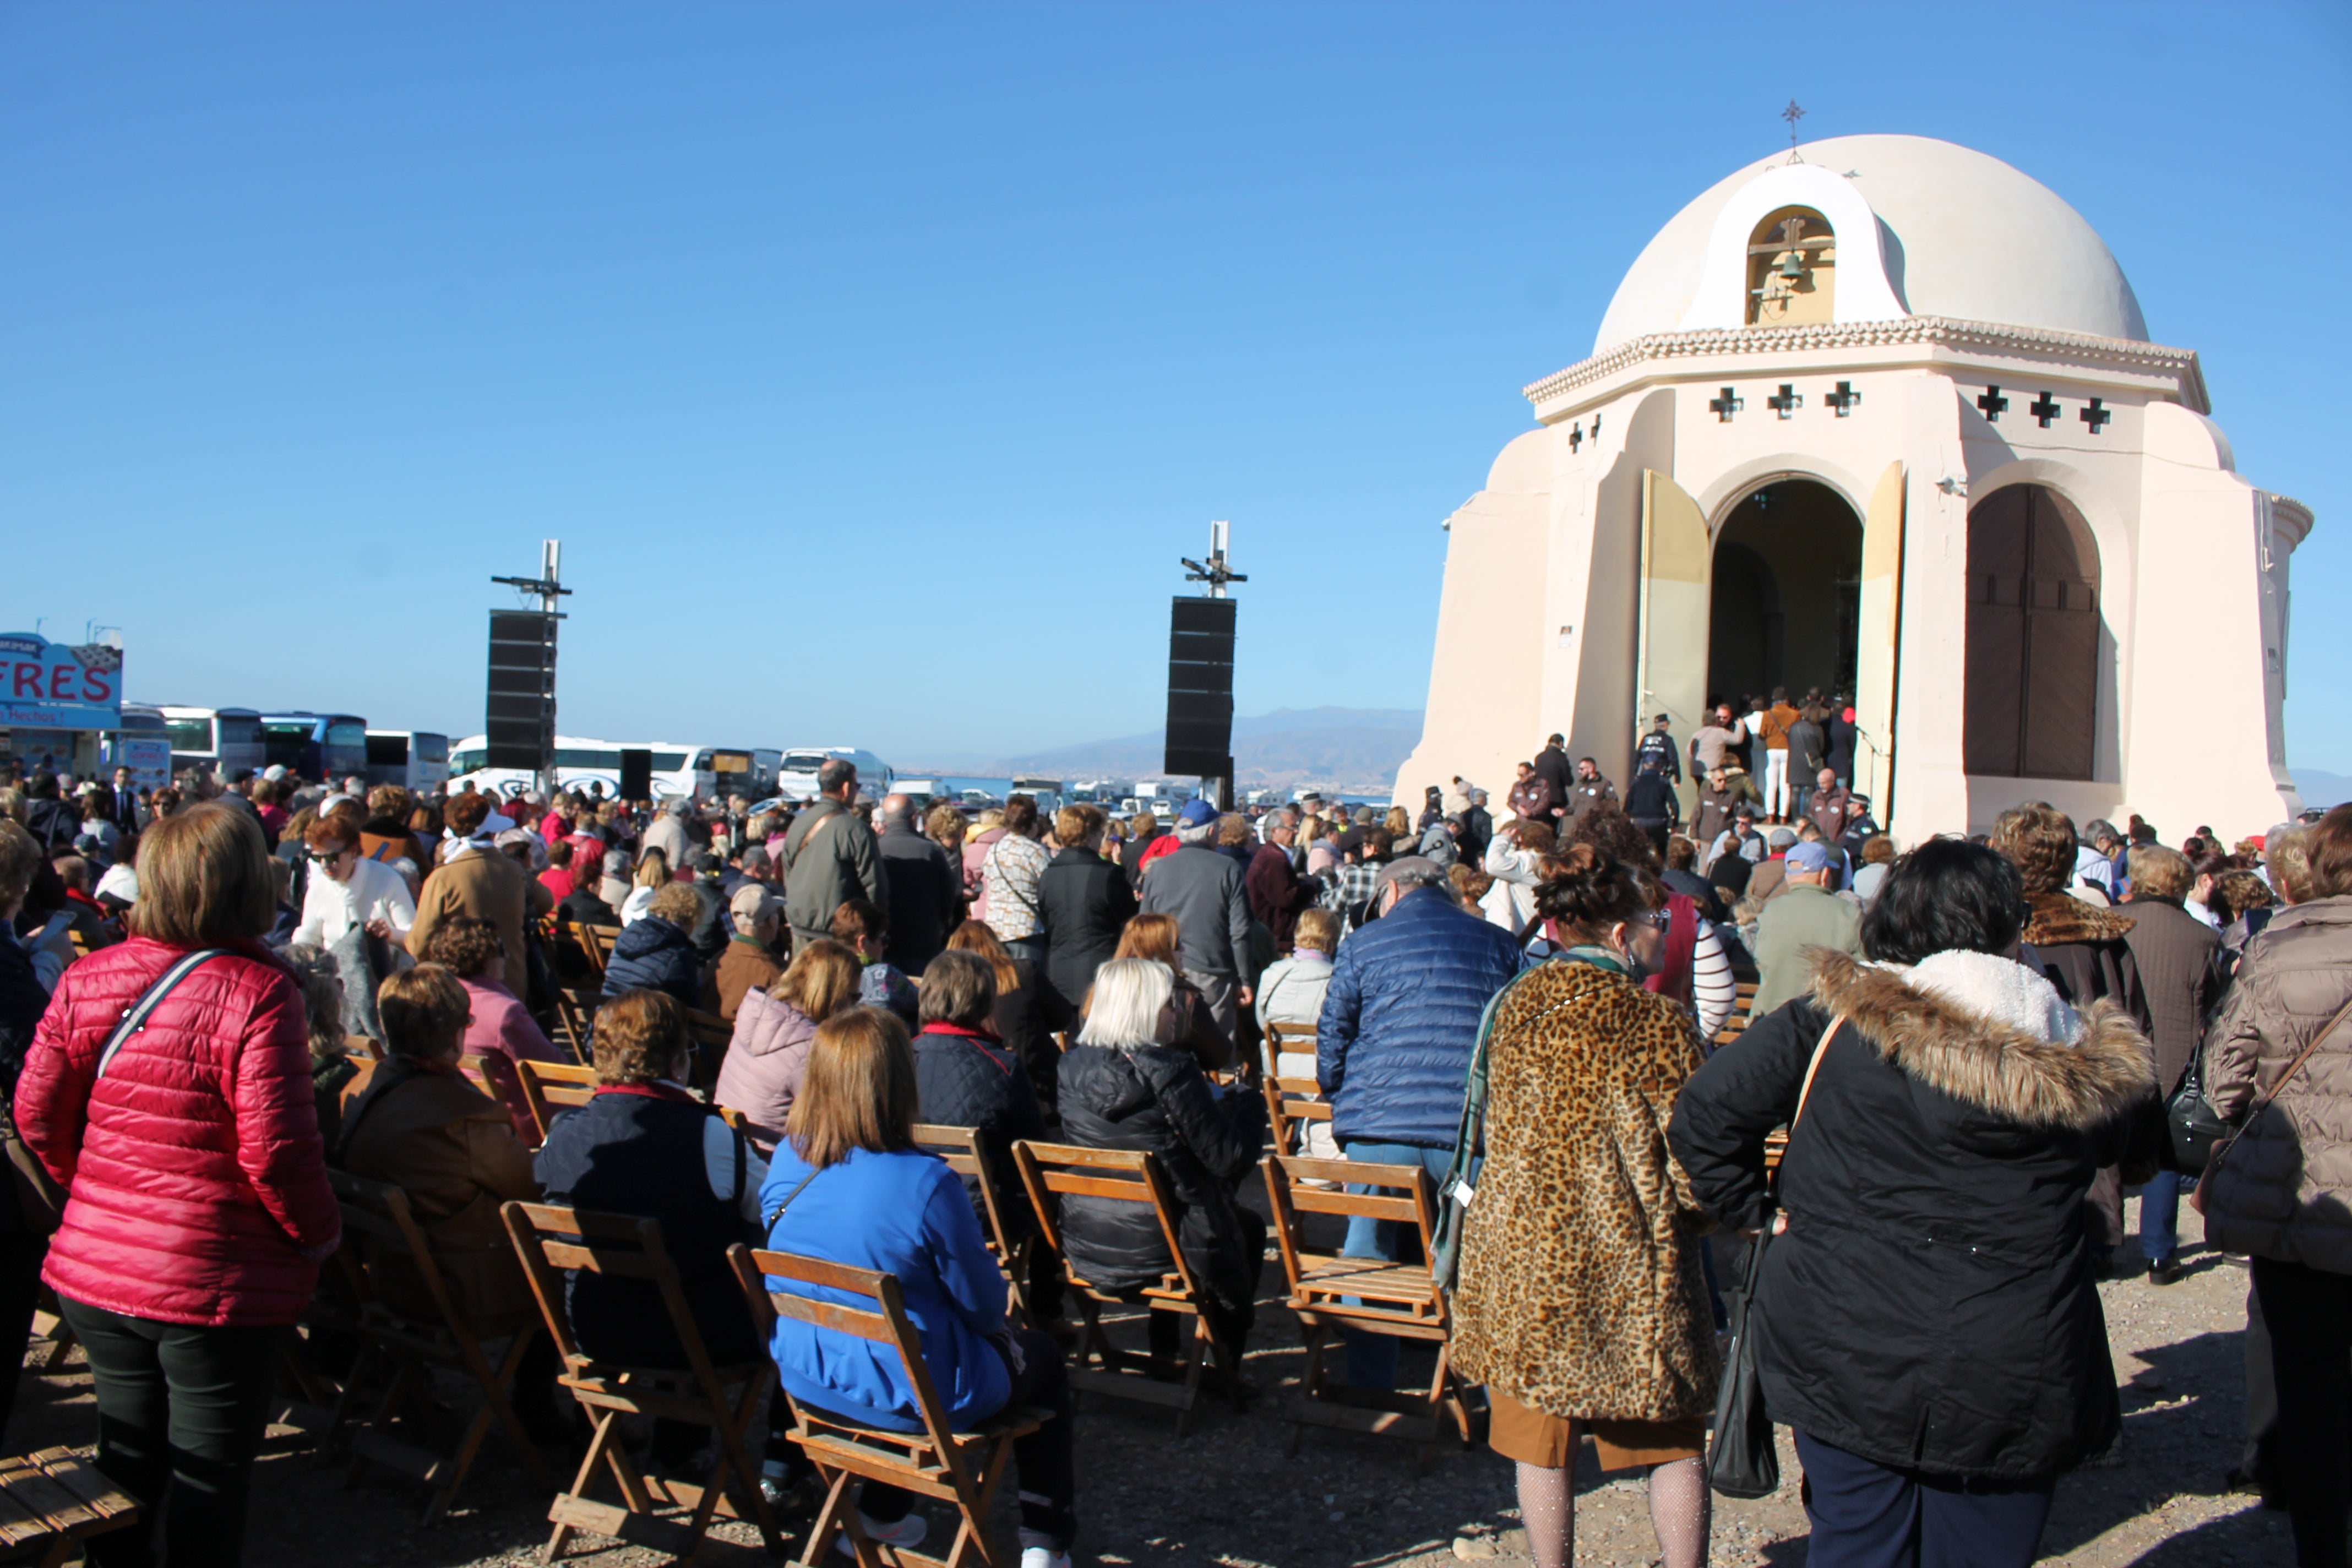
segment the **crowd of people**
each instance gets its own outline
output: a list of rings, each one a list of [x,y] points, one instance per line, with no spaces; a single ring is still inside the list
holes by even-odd
[[[2199,1181],[2166,1111],[2187,1090],[2238,1132],[2197,1193],[2211,1245],[2252,1256],[2248,1443],[2237,1476],[2289,1510],[2305,1563],[2344,1563],[2352,1408],[2352,806],[2229,844],[2203,827],[2179,843],[2023,801],[1980,833],[1895,845],[1853,788],[1856,731],[1840,699],[1779,693],[1716,710],[1685,750],[1660,718],[1623,792],[1556,735],[1516,770],[1499,821],[1477,785],[1431,786],[1419,814],[1304,798],[1259,813],[1187,802],[1169,823],[1015,796],[985,813],[864,791],[850,763],[828,762],[805,805],[428,794],[269,773],[156,788],[43,775],[0,784],[0,1069],[19,1202],[0,1206],[0,1332],[23,1343],[45,1287],[89,1357],[100,1469],[152,1508],[139,1530],[93,1541],[92,1562],[235,1563],[267,1403],[342,1235],[330,1170],[397,1185],[454,1267],[448,1288],[484,1334],[515,1333],[540,1310],[499,1216],[517,1198],[656,1219],[698,1336],[715,1362],[769,1356],[793,1405],[894,1431],[920,1430],[918,1393],[893,1352],[787,1315],[767,1334],[727,1258],[738,1242],[893,1274],[959,1427],[1017,1405],[1050,1415],[1015,1445],[1024,1568],[1062,1568],[1081,1527],[1085,1477],[1068,1380],[1064,1268],[1110,1292],[1156,1285],[1174,1262],[1149,1209],[1073,1194],[1012,1292],[987,1228],[1040,1233],[1010,1153],[1024,1139],[1154,1154],[1236,1399],[1247,1400],[1267,1227],[1248,1196],[1269,1146],[1261,1075],[1313,1079],[1329,1110],[1301,1152],[1421,1169],[1465,1203],[1450,1356],[1481,1395],[1486,1443],[1516,1464],[1521,1512],[1540,1568],[1571,1562],[1577,1450],[1643,1478],[1664,1563],[1705,1563],[1729,1240],[1758,1249],[1747,1321],[1767,1408],[1798,1434],[1815,1563],[2032,1562],[2058,1476],[2116,1445],[2120,1411],[2095,1288],[2125,1257],[2124,1196],[2139,1194],[2138,1264],[2157,1289],[2182,1278],[2178,1205]],[[581,1350],[644,1368],[688,1364],[681,1327],[649,1281],[580,1273],[562,1306]],[[544,1340],[516,1372],[513,1405],[534,1442],[582,1441]],[[519,1064],[572,1060],[593,1063],[596,1089],[542,1127]],[[912,1548],[929,1529],[912,1497],[869,1482],[856,1511],[875,1540]],[[806,1496],[782,1397],[761,1453],[761,1488],[780,1505]],[[915,1142],[918,1123],[978,1128],[993,1165],[962,1180]],[[1394,1390],[1400,1341],[1350,1331],[1346,1382]],[[1412,1262],[1409,1226],[1353,1219],[1346,1256]],[[646,1460],[685,1475],[711,1435],[664,1419]],[[404,1310],[432,1309],[396,1258],[365,1254],[376,1291]],[[1175,1363],[1174,1318],[1150,1312],[1153,1364]]]

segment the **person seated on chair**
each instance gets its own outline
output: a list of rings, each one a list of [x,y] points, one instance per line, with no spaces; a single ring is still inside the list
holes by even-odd
[[[496,1339],[538,1321],[538,1309],[500,1216],[506,1200],[535,1201],[541,1193],[529,1155],[514,1134],[506,1110],[460,1075],[458,1061],[468,1020],[468,991],[447,967],[428,962],[384,979],[376,996],[388,1054],[344,1116],[331,1161],[353,1176],[402,1188],[457,1307],[478,1335]],[[363,1260],[376,1293],[388,1306],[423,1319],[438,1320],[438,1309],[405,1248],[370,1237]],[[543,1341],[528,1353],[514,1391],[515,1408],[533,1436],[558,1441],[570,1434],[553,1402],[554,1354]]]
[[[1150,959],[1116,959],[1097,970],[1087,1022],[1060,1065],[1060,1103],[1066,1142],[1084,1147],[1151,1152],[1159,1156],[1178,1210],[1179,1243],[1211,1302],[1212,1325],[1235,1367],[1250,1326],[1265,1239],[1265,1219],[1235,1201],[1234,1191],[1256,1167],[1264,1135],[1264,1101],[1255,1093],[1219,1094],[1194,1054],[1179,1043],[1182,1009],[1175,1004],[1177,978],[1168,964]],[[1069,1273],[1111,1293],[1157,1284],[1174,1266],[1151,1208],[1122,1200],[1072,1195],[1064,1199],[1061,1224]],[[1157,1310],[1148,1315],[1154,1359],[1171,1359],[1177,1349],[1177,1317]]]
[[[470,1014],[460,1052],[481,1058],[484,1071],[508,1109],[518,1139],[526,1148],[539,1142],[539,1131],[515,1065],[523,1058],[562,1065],[571,1059],[547,1037],[525,1006],[504,984],[505,946],[492,921],[474,916],[457,916],[446,921],[430,934],[424,957],[455,973],[465,991]]]
[[[685,1008],[696,1007],[702,995],[702,963],[691,942],[690,933],[702,912],[701,901],[692,886],[669,881],[654,891],[646,905],[645,917],[623,928],[608,961],[601,994],[609,999],[643,987],[671,994]]]
[[[747,1362],[759,1352],[750,1309],[725,1254],[732,1244],[756,1237],[759,1187],[767,1166],[745,1137],[684,1087],[692,1052],[685,1005],[667,993],[639,989],[604,1003],[593,1019],[594,1064],[599,1088],[588,1102],[556,1118],[535,1163],[548,1203],[657,1220],[697,1329],[715,1367]],[[676,1370],[689,1362],[656,1283],[577,1270],[567,1287],[567,1316],[581,1351],[591,1357],[641,1367]]]
[[[924,1366],[955,1430],[967,1430],[1010,1408],[1045,1406],[1054,1416],[1013,1443],[1022,1519],[1023,1568],[1066,1568],[1075,1534],[1073,1405],[1061,1350],[1051,1335],[1034,1329],[1007,1329],[1005,1282],[955,1173],[913,1142],[919,1101],[917,1062],[902,1024],[885,1010],[861,1006],[838,1014],[818,1028],[787,1131],[761,1195],[773,1250],[894,1275],[921,1343]],[[783,1391],[797,1404],[876,1428],[913,1434],[925,1428],[912,1382],[896,1352],[872,1342],[780,1316],[771,1343]],[[883,1543],[912,1549],[927,1531],[898,1489],[867,1482],[859,1501],[860,1526]],[[815,1296],[808,1287],[770,1276],[770,1290]],[[934,958],[924,990],[941,971]]]
[[[1012,1155],[1012,1143],[1020,1140],[1045,1141],[1047,1132],[1026,1071],[992,1026],[997,997],[994,967],[979,953],[950,949],[935,956],[925,973],[920,998],[922,1030],[913,1040],[921,1121],[929,1123],[973,1128],[982,1133],[1010,1240],[1030,1233],[1035,1224]],[[984,1230],[988,1223],[978,1175],[963,1181]]]
[[[764,990],[746,991],[737,1015],[730,1042],[721,1062],[713,1097],[716,1103],[743,1115],[754,1145],[766,1153],[781,1140],[802,1079],[810,1045],[820,1023],[845,1008],[857,1005],[861,969],[856,954],[843,944],[821,938],[803,945],[782,977]]]
[[[1179,924],[1173,915],[1142,914],[1130,921],[1121,934],[1115,959],[1151,959],[1170,968],[1172,977],[1171,1005],[1179,1015],[1174,1040],[1192,1053],[1204,1069],[1222,1069],[1231,1066],[1235,1057],[1231,1037],[1216,1021],[1206,998],[1185,975],[1178,961]],[[1089,991],[1087,1007],[1091,1008],[1093,994]]]
[[[1274,963],[1262,973],[1256,994],[1257,1015],[1263,1024],[1305,1025],[1311,1030],[1318,1022],[1333,972],[1333,960],[1340,937],[1339,913],[1318,908],[1301,911],[1297,923],[1293,954]],[[1292,1039],[1293,1048],[1273,1053],[1269,1034],[1268,1067],[1279,1078],[1313,1080],[1318,1073],[1312,1039]],[[1337,1159],[1342,1156],[1328,1121],[1307,1121],[1299,1152],[1309,1157]]]

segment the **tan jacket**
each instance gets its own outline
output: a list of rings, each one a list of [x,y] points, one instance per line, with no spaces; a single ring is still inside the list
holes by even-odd
[[[435,1249],[436,1265],[477,1331],[487,1335],[509,1331],[534,1316],[537,1310],[499,1212],[508,1199],[534,1200],[541,1194],[530,1155],[516,1140],[506,1109],[454,1073],[425,1070],[377,1094],[362,1111],[356,1102],[344,1114],[361,1110],[361,1120],[348,1134],[341,1163],[352,1174],[402,1188]],[[408,1256],[372,1242],[365,1259],[375,1290],[391,1306],[426,1317],[436,1316],[436,1306]]]
[[[504,853],[476,851],[435,868],[424,884],[416,901],[416,915],[408,936],[408,952],[422,962],[432,931],[444,921],[459,915],[488,919],[496,928],[505,946],[503,983],[518,999],[529,996],[529,975],[524,923],[551,912],[554,902],[551,893]]]
[[[2348,1019],[2311,1057],[2273,1103],[2240,1135],[2208,1189],[2207,1240],[2219,1247],[2352,1276],[2352,1019]],[[2220,1114],[2233,1121],[2275,1084],[2313,1037],[2352,997],[2352,897],[2335,897],[2285,909],[2248,944],[2237,977],[2205,1039],[2206,1093]]]
[[[1486,1161],[1467,1217],[1454,1313],[1453,1362],[1467,1376],[1555,1416],[1661,1420],[1706,1414],[1714,1405],[1719,1364],[1699,1254],[1706,1222],[1664,1139],[1676,1094],[1704,1059],[1687,1012],[1624,977],[1582,963],[1549,963],[1519,980],[1496,1012],[1490,1048]]]

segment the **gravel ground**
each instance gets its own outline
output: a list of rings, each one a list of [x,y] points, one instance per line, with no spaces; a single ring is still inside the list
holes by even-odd
[[[1286,1455],[1290,1428],[1278,1413],[1303,1361],[1294,1325],[1278,1303],[1279,1263],[1269,1261],[1250,1368],[1265,1394],[1247,1415],[1207,1400],[1190,1436],[1178,1441],[1168,1411],[1097,1397],[1082,1402],[1079,1458],[1083,1531],[1077,1561],[1146,1568],[1265,1564],[1274,1568],[1430,1568],[1470,1559],[1509,1568],[1527,1560],[1507,1462],[1448,1443],[1422,1474],[1411,1444],[1309,1429],[1296,1458]],[[2044,1542],[2046,1562],[2092,1568],[2276,1563],[2293,1555],[2284,1517],[2221,1488],[2241,1448],[2244,1267],[2192,1245],[2189,1278],[2164,1289],[2135,1278],[2102,1287],[2127,1428],[2119,1463],[2065,1478]],[[386,1568],[478,1568],[538,1560],[547,1507],[493,1436],[449,1521],[426,1529],[415,1524],[423,1489],[378,1468],[347,1488],[344,1467],[321,1467],[302,1434],[275,1428],[258,1469],[247,1559],[257,1565],[322,1561]],[[1717,1500],[1712,1562],[1723,1568],[1803,1563],[1805,1526],[1785,1431],[1781,1493],[1752,1503]],[[1578,1506],[1579,1563],[1643,1565],[1656,1560],[1640,1482],[1607,1480],[1593,1469],[1588,1447]],[[92,1438],[89,1385],[76,1352],[55,1375],[27,1375],[12,1436],[21,1449]],[[722,1521],[703,1561],[719,1565],[765,1560],[749,1527]],[[663,1562],[656,1553],[577,1538],[569,1553],[617,1568]],[[996,1517],[1008,1546],[1013,1517],[1008,1483]],[[935,1551],[950,1523],[944,1509],[934,1513]],[[2195,1237],[2197,1217],[2183,1209],[2184,1230]]]

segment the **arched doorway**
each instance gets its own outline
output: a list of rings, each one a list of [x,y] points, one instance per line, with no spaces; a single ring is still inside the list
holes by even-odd
[[[1787,479],[1760,487],[1736,504],[1717,533],[1710,595],[1708,680],[1710,700],[1734,702],[1785,687],[1794,697],[1814,688],[1825,694],[1853,693],[1856,671],[1863,523],[1841,495],[1818,481]]]
[[[2047,487],[2022,483],[1997,490],[1972,505],[1969,518],[1964,769],[1970,774],[2087,781],[2093,777],[2099,674],[2099,556],[2090,528],[2072,503]]]

